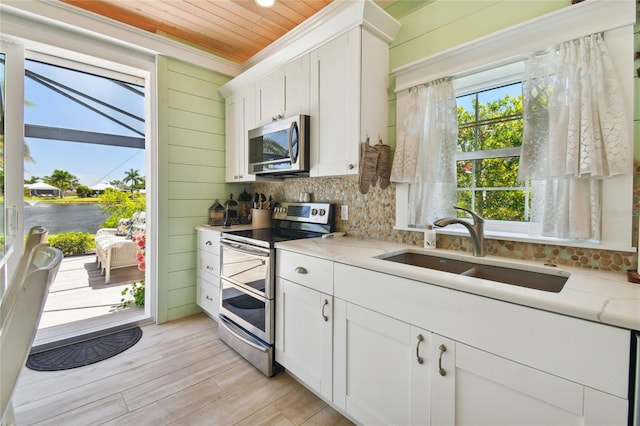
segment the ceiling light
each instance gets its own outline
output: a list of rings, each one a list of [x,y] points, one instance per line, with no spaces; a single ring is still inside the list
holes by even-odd
[[[255,3],[262,7],[271,7],[275,4],[276,0],[255,0]]]

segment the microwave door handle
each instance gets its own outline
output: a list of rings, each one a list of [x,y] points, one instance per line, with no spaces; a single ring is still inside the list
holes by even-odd
[[[292,121],[290,126],[288,138],[289,151],[290,159],[292,165],[296,163],[297,159],[297,154],[294,158],[293,147],[293,138],[294,130],[297,134],[298,133],[298,129],[296,121]]]

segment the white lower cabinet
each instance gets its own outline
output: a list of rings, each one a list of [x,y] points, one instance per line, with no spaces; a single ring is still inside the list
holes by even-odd
[[[279,277],[276,282],[276,361],[311,388],[330,402],[332,398],[332,373],[333,369],[332,356],[333,296],[311,289]]]
[[[629,331],[486,298],[337,263],[334,269],[334,405],[362,424],[460,425],[626,425],[628,417],[627,393],[629,360]]]
[[[333,325],[334,321],[333,298],[333,262],[288,251],[278,250],[276,256],[276,330],[275,357],[277,362],[283,366],[307,386],[326,400],[331,401],[333,397]]]
[[[362,424],[420,425],[429,423],[429,363],[428,357],[431,335],[410,325],[392,318],[339,299],[335,299],[334,350],[334,405]]]
[[[628,425],[629,331],[508,303],[295,253],[279,250],[276,309],[276,360],[336,408],[360,424],[374,425]]]
[[[196,303],[213,319],[217,320],[219,312],[220,284],[220,232],[216,230],[199,228],[197,231],[197,290]]]
[[[627,420],[627,401],[562,378],[523,365],[435,334],[432,334],[431,357],[434,369],[431,378],[431,425],[533,425],[624,425]]]

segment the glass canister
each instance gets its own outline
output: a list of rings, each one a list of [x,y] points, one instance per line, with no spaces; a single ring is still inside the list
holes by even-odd
[[[238,224],[238,202],[233,199],[233,194],[230,194],[230,199],[226,201],[225,206],[225,219],[224,224],[228,226],[231,225]]]
[[[252,198],[250,194],[246,192],[245,188],[244,192],[239,195],[238,200],[238,224],[251,224],[251,211],[252,205],[251,207]]]
[[[223,225],[225,216],[225,207],[220,203],[218,199],[216,199],[209,209],[209,217],[208,224],[212,226],[219,226]]]

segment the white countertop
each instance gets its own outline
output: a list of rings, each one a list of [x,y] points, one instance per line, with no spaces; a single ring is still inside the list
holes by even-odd
[[[276,243],[276,248],[295,252],[393,275],[522,305],[633,330],[640,330],[640,284],[628,283],[626,273],[600,271],[585,268],[544,266],[541,262],[515,260],[490,256],[479,258],[460,252],[439,249],[427,250],[416,246],[375,240],[369,240],[345,236],[326,239],[316,238]],[[521,287],[512,285],[383,260],[375,257],[408,250],[436,255],[448,258],[562,275],[571,274],[560,294]]]

